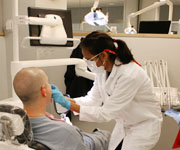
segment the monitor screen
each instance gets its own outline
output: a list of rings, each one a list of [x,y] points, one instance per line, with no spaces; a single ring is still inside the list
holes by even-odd
[[[69,10],[53,9],[38,8],[28,7],[28,16],[31,17],[40,17],[45,18],[45,15],[49,14],[53,14],[58,15],[62,18],[63,23],[67,36],[67,38],[71,38],[73,37],[72,32],[72,28],[71,11]],[[64,45],[58,45],[44,44],[40,44],[40,41],[38,40],[30,40],[30,45],[33,46],[53,46],[68,47],[73,46],[73,42],[71,41],[66,41],[68,42]],[[35,37],[39,37],[41,32],[42,25],[29,25],[29,35]]]
[[[140,21],[139,32],[140,33],[148,33],[163,34],[167,34],[169,33],[169,29],[170,27],[171,21]]]

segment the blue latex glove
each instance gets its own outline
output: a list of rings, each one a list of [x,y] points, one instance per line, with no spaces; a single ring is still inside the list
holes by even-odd
[[[164,114],[171,117],[175,119],[175,120],[178,124],[178,125],[180,129],[180,116],[179,112],[178,112],[173,109],[170,109],[166,111],[165,112]]]
[[[69,110],[71,105],[70,101],[67,100],[55,85],[51,84],[52,92],[52,97],[54,101],[60,104],[65,108]]]

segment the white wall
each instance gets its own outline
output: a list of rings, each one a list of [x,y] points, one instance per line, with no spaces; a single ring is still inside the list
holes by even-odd
[[[0,32],[4,31],[2,29],[2,14],[3,16],[2,11],[2,0],[0,0]]]
[[[0,36],[0,67],[1,71],[0,76],[0,99],[6,98],[8,96],[8,92],[7,79],[7,71],[6,67],[7,69],[6,58],[6,49],[5,42],[5,38]]]

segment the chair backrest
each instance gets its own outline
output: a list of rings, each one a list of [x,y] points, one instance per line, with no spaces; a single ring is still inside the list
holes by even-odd
[[[16,144],[25,144],[29,146],[31,148],[38,150],[48,150],[50,149],[46,146],[38,142],[33,140],[33,134],[31,126],[30,121],[26,113],[23,109],[16,106],[8,105],[2,105],[4,104],[0,105],[0,117],[3,116],[3,118],[1,118],[0,119],[1,120],[3,119],[4,122],[4,117],[7,121],[8,121],[6,125],[4,123],[4,127],[3,132],[5,131],[7,133],[1,133],[4,134],[3,136],[10,136],[15,138],[9,138],[5,137],[5,139],[11,139],[13,141],[11,141],[13,144],[15,140],[16,142]],[[16,119],[11,119],[12,114],[13,115],[19,120],[19,117],[16,116],[18,115],[21,117],[22,121],[21,121],[22,123],[19,123],[17,126],[17,122]],[[21,130],[23,131],[20,132],[17,131],[19,130]],[[16,131],[16,132],[12,132],[12,131]],[[24,128],[23,130],[21,128]],[[0,123],[1,124],[2,122],[0,122]],[[23,124],[23,126],[22,125],[20,124]]]

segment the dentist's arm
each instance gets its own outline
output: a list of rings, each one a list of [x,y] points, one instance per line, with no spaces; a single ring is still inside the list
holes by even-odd
[[[79,105],[75,103],[71,102],[71,105],[70,110],[72,111],[76,111],[74,112],[80,113],[80,105]]]
[[[80,112],[80,105],[76,104],[74,100],[70,98],[67,97],[65,98],[62,93],[61,93],[57,87],[52,84],[51,83],[52,93],[52,97],[54,101],[60,104],[65,108],[69,110],[74,111],[78,113]]]
[[[69,97],[65,96],[66,99],[73,103],[76,103],[74,99]]]

